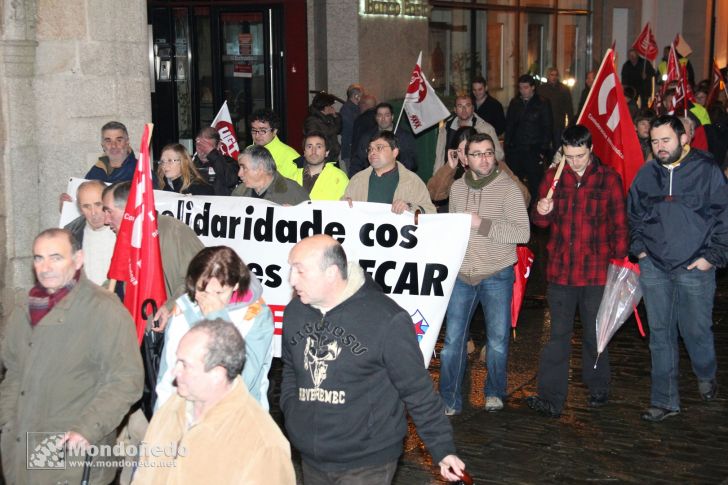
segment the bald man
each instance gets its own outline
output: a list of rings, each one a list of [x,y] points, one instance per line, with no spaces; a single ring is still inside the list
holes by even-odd
[[[356,262],[349,263],[341,245],[329,236],[318,235],[303,240],[294,246],[288,258],[291,269],[289,281],[296,294],[284,313],[283,358],[284,367],[280,401],[290,441],[302,454],[304,484],[343,483],[391,483],[407,430],[405,410],[411,415],[421,436],[445,480],[458,480],[466,466],[455,454],[452,429],[444,413],[444,407],[425,368],[409,314],[386,296]]]
[[[107,279],[107,274],[115,244],[116,236],[109,226],[104,225],[104,215],[102,199],[102,194],[106,185],[98,180],[90,180],[79,185],[76,194],[76,202],[81,215],[64,227],[74,235],[84,251],[85,257],[84,270],[88,279],[101,286]]]

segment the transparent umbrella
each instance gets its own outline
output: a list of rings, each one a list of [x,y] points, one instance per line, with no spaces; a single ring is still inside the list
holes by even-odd
[[[598,312],[596,322],[597,347],[598,355],[594,367],[597,367],[598,359],[615,333],[632,313],[642,297],[642,293],[639,283],[639,266],[625,258],[624,260],[612,259],[609,266],[605,288]]]

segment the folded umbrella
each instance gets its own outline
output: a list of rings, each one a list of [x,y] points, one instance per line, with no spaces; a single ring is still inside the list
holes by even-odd
[[[626,257],[622,260],[612,258],[608,270],[607,279],[596,320],[597,352],[597,361],[593,367],[596,368],[599,356],[605,350],[607,345],[615,333],[632,313],[642,297],[641,288],[639,282],[639,264],[631,263]]]

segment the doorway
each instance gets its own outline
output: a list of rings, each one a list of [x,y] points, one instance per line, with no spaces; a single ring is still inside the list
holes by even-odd
[[[280,6],[207,6],[151,7],[149,17],[152,29],[155,80],[152,96],[152,116],[155,127],[153,141],[154,153],[158,155],[166,143],[180,142],[194,153],[193,139],[200,128],[210,125],[221,106],[226,102],[240,145],[244,146],[252,142],[248,130],[250,113],[267,106],[279,114],[285,127],[285,111],[279,108],[285,106],[284,61],[282,39],[282,12]]]

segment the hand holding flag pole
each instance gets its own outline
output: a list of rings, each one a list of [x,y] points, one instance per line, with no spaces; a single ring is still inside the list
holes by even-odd
[[[558,155],[560,159],[553,181],[546,196],[546,199],[551,200],[553,197],[554,192],[557,186],[561,176],[565,163],[565,157],[562,149],[558,150]]]

